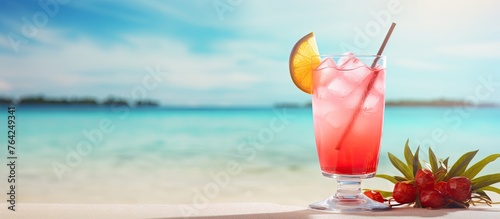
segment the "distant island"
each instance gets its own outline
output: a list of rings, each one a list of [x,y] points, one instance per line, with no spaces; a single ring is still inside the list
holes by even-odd
[[[42,95],[33,95],[29,96],[25,96],[17,98],[4,97],[0,96],[0,105],[20,105],[41,106],[52,105],[75,106],[130,106],[139,107],[143,106],[150,107],[156,107],[160,106],[159,101],[148,99],[144,99],[131,101],[123,98],[119,98],[111,96],[101,100],[91,97],[73,97],[69,98],[61,97],[46,97]],[[441,99],[435,100],[390,100],[385,102],[386,106],[393,107],[444,107],[467,106],[473,106],[473,104],[468,102],[455,100]],[[310,108],[313,104],[310,102],[304,103],[284,102],[273,104],[273,108]],[[494,103],[480,103],[474,106],[483,108],[488,107],[500,107],[500,104]],[[182,108],[184,106],[174,106]]]
[[[436,100],[404,100],[390,101],[386,101],[386,106],[397,107],[443,107],[464,106],[473,106],[473,104],[468,102],[462,101],[442,99],[438,99]],[[311,107],[312,103],[310,102],[305,104],[291,103],[278,103],[274,104],[274,108],[294,108]],[[500,104],[490,103],[480,103],[475,106],[480,107],[500,107]]]
[[[442,107],[463,106],[473,106],[474,104],[467,102],[463,101],[449,100],[443,99],[439,99],[437,100],[431,100],[427,101],[419,100],[408,100],[390,101],[386,101],[386,106],[390,106],[411,107],[417,107],[421,106],[432,107]],[[475,106],[480,107],[499,107],[500,105],[493,103],[479,103]]]
[[[108,106],[118,106],[159,106],[158,101],[147,99],[132,101],[128,101],[122,98],[109,97],[105,99],[100,101],[94,98],[90,97],[83,97],[63,98],[45,97],[41,95],[36,96],[29,96],[21,97],[18,99],[7,97],[0,97],[0,104],[28,105],[80,105],[97,106],[101,105]]]
[[[311,104],[310,102],[305,104],[291,103],[277,103],[273,105],[273,107],[278,108],[305,108],[310,107],[312,106],[312,102]]]

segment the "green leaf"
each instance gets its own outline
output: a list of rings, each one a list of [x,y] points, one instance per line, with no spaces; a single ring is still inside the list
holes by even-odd
[[[418,147],[414,155],[413,160],[413,165],[408,167],[411,167],[413,170],[413,176],[415,176],[418,170],[422,168],[419,160],[419,147]]]
[[[423,164],[423,167],[421,167],[427,169],[432,170],[432,168],[430,164],[424,160],[421,160],[420,163]]]
[[[412,152],[409,146],[409,139],[407,139],[407,140],[404,147],[404,156],[408,167],[412,167],[413,165],[414,157]],[[415,175],[416,172],[412,172],[412,175]]]
[[[488,200],[491,201],[491,198],[482,190],[478,190],[474,191],[475,193],[483,198]]]
[[[392,176],[385,174],[376,174],[375,177],[377,177],[385,179],[395,184],[396,183],[399,181],[397,180]]]
[[[446,169],[448,169],[448,165],[449,157],[448,157],[443,161],[442,161],[441,165]]]
[[[492,186],[486,186],[482,188],[480,188],[484,191],[490,191],[494,192],[498,194],[500,194],[500,189]]]
[[[400,182],[403,181],[410,181],[406,178],[398,176],[394,176],[394,180],[395,179]]]
[[[471,180],[472,188],[472,190],[481,189],[484,187],[500,182],[500,174],[489,174],[491,175],[487,175],[475,178],[476,179]]]
[[[446,181],[455,176],[460,176],[466,169],[468,165],[478,151],[478,150],[475,151],[467,152],[458,159],[448,172],[444,179]]]
[[[376,190],[379,191],[384,198],[387,198],[392,197],[393,192],[389,191]]]
[[[437,182],[442,181],[446,175],[448,168],[448,163],[449,157],[444,160],[440,160],[440,166],[437,172],[436,179]]]
[[[388,151],[388,155],[389,159],[394,166],[408,179],[413,180],[414,178],[413,174],[411,174],[411,172],[408,166],[399,159],[393,155],[389,152]]]
[[[469,168],[463,173],[461,175],[466,177],[470,179],[472,179],[489,163],[494,161],[498,158],[500,157],[500,154],[493,154],[489,156],[478,162]]]
[[[428,151],[429,155],[429,160],[431,167],[431,169],[434,175],[438,170],[438,168],[437,159],[434,153],[431,148],[430,146]]]
[[[439,171],[447,171],[448,169],[448,163],[449,157],[448,157],[444,160],[439,159],[441,160],[439,160],[440,166],[438,170]]]

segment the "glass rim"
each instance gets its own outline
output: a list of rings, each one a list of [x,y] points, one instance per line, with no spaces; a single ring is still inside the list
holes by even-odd
[[[327,57],[340,57],[351,56],[351,55],[358,58],[381,58],[385,59],[388,57],[384,55],[374,55],[362,54],[358,55],[354,54],[319,54],[321,55],[316,55],[322,58]]]
[[[376,61],[377,65],[375,66],[380,66],[385,69],[386,67],[387,57],[384,55],[367,55],[361,54],[363,55],[345,54],[327,54],[323,55],[319,54],[321,55],[314,56],[310,58],[315,59],[319,58],[321,60],[321,64],[325,59],[329,59],[327,58],[334,60],[337,64],[337,61],[345,57],[349,57],[351,56],[357,58],[357,59],[365,64],[367,68],[372,69],[371,64]],[[345,71],[358,69],[356,68],[341,68],[341,69]],[[340,68],[337,68],[338,66],[334,67],[338,69],[340,70]]]

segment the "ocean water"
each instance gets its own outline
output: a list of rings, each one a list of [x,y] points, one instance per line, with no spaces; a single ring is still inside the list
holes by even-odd
[[[249,108],[233,109],[129,108],[123,107],[118,109],[89,107],[25,107],[16,108],[17,176],[19,200],[23,202],[141,203],[161,203],[186,204],[204,201],[216,202],[239,201],[258,201],[288,204],[306,204],[328,196],[334,191],[334,182],[321,176],[316,153],[311,110],[306,108],[300,109]],[[422,158],[426,161],[427,151],[430,146],[440,158],[450,157],[451,163],[465,152],[480,149],[475,161],[493,153],[500,153],[500,108],[466,109],[462,108],[386,107],[378,173],[398,174],[387,159],[388,151],[402,158],[403,146],[408,138],[413,151],[420,145]],[[500,165],[500,159],[485,169],[484,173],[498,172]],[[8,176],[7,168],[0,168],[1,181]],[[0,115],[1,122],[8,117],[4,106]],[[5,161],[6,149],[1,149],[0,160]],[[367,180],[367,186],[377,186],[382,182],[370,183],[375,180]],[[7,133],[7,128],[4,124],[0,129],[1,133]],[[1,186],[0,191],[7,193],[7,186]]]

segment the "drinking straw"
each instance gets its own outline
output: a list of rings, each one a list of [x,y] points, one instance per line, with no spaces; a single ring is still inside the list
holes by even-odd
[[[356,108],[355,112],[349,121],[348,125],[341,136],[340,142],[336,145],[335,149],[340,151],[340,148],[346,136],[350,131],[355,122],[356,118],[358,117],[362,107],[368,95],[372,88],[377,77],[379,73],[379,70],[375,70],[371,77],[367,87],[364,92],[361,99]],[[387,43],[396,25],[397,24],[393,22],[391,25],[389,30],[385,37],[385,38],[381,46],[378,51],[377,55],[373,62],[371,66],[372,69],[375,68],[377,62],[380,58]]]

